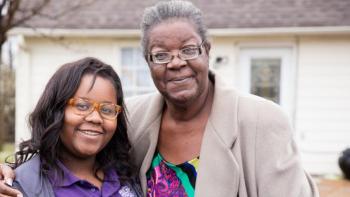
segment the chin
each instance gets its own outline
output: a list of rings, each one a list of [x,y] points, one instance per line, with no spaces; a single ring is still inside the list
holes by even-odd
[[[184,105],[191,104],[191,103],[196,101],[197,95],[192,91],[184,91],[176,94],[169,94],[166,96],[167,100],[168,100],[175,104],[180,105]]]
[[[96,148],[97,149],[93,149],[89,148],[91,149],[80,150],[78,153],[80,158],[84,158],[95,157],[98,153],[100,150]]]

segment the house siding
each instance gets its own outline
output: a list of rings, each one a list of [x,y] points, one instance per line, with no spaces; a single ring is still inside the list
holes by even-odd
[[[330,173],[340,173],[337,162],[340,152],[345,148],[350,146],[350,47],[350,36],[325,36],[323,37],[301,37],[299,41],[298,81],[296,113],[296,129],[298,133],[299,145],[301,149],[303,162],[308,171],[315,174]]]

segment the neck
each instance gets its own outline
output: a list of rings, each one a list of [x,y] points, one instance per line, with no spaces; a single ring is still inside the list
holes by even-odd
[[[195,118],[201,115],[201,114],[210,113],[210,110],[212,105],[214,93],[213,83],[209,81],[208,88],[202,94],[199,98],[191,102],[181,106],[174,104],[171,103],[167,101],[166,102],[165,114],[167,114],[176,120],[181,121],[187,121],[191,119]]]
[[[87,177],[90,177],[95,176],[95,170],[97,166],[96,162],[95,157],[84,158],[80,158],[72,155],[66,152],[64,153],[63,153],[60,159],[61,162],[76,176],[82,179],[87,179]]]

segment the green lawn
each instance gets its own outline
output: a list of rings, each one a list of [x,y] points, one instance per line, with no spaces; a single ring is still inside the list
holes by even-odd
[[[5,143],[2,148],[1,152],[0,153],[0,163],[4,163],[7,156],[9,156],[13,154],[14,152],[14,144],[12,143]]]

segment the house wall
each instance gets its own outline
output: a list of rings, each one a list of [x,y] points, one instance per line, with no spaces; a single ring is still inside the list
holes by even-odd
[[[299,38],[298,79],[296,114],[296,129],[299,134],[299,142],[302,153],[302,158],[306,168],[313,173],[327,172],[338,173],[339,169],[337,163],[341,151],[347,147],[350,147],[350,36],[331,36],[315,37],[305,36]]]
[[[349,36],[301,36],[289,35],[283,36],[226,37],[213,37],[210,59],[210,67],[224,77],[228,84],[239,89],[243,89],[244,83],[240,62],[242,49],[247,48],[277,48],[282,47],[291,49],[291,59],[294,70],[290,81],[291,103],[292,109],[287,111],[296,130],[295,137],[302,153],[302,161],[306,170],[314,174],[340,173],[336,162],[341,150],[350,145],[350,40]],[[16,87],[16,140],[17,144],[21,139],[28,138],[29,133],[24,119],[37,101],[46,83],[58,66],[69,61],[86,56],[95,56],[112,65],[120,64],[120,58],[119,49],[124,46],[138,46],[138,38],[120,39],[104,39],[100,38],[84,39],[63,39],[65,44],[55,41],[37,38],[25,39],[18,60],[19,64],[17,68]],[[223,61],[217,62],[219,56]],[[116,66],[117,72],[121,67]]]

